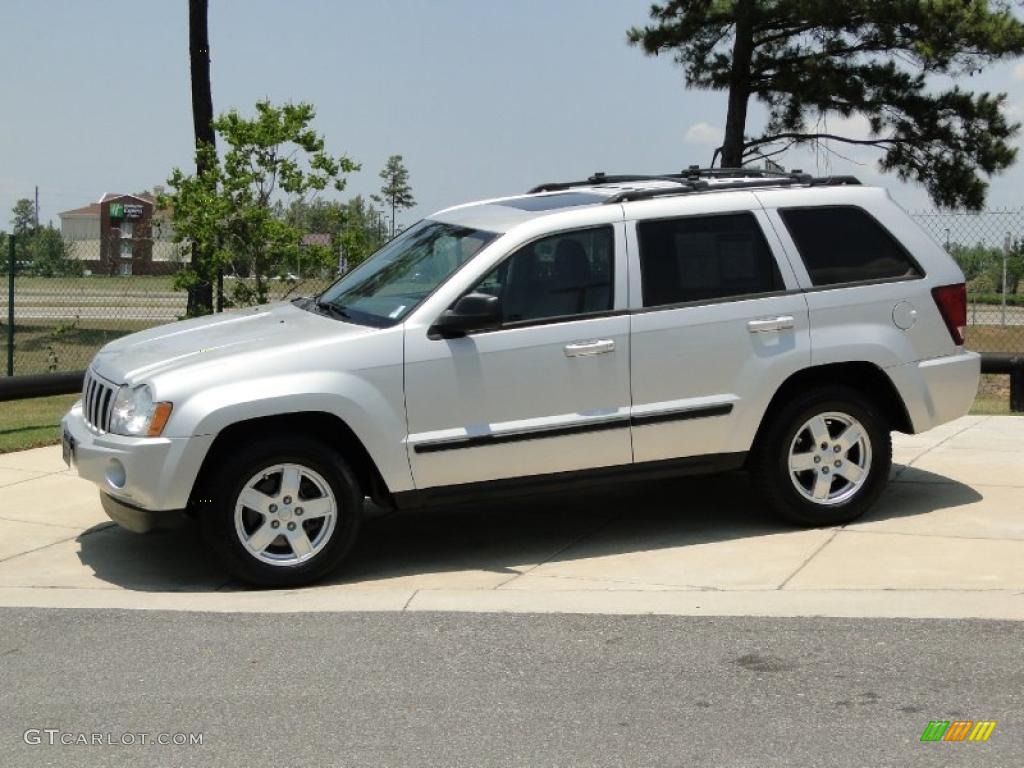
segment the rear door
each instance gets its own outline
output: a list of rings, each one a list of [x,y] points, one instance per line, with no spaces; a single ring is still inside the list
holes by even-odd
[[[680,213],[679,199],[626,205],[629,252],[632,362],[632,436],[635,463],[721,454],[724,462],[749,449],[765,409],[779,386],[791,375],[809,364],[810,352],[807,304],[777,239],[755,197],[747,191],[687,199],[685,213]]]

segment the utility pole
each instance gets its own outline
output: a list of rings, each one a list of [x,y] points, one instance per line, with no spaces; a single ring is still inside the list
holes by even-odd
[[[35,187],[35,204],[34,208],[35,216],[35,229],[37,233],[39,229],[39,188],[37,184]]]

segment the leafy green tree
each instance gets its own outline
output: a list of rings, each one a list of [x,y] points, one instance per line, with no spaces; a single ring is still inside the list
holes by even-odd
[[[71,253],[71,244],[65,241],[59,230],[51,226],[40,227],[33,240],[33,245],[27,269],[28,273],[36,276],[51,277],[79,276],[83,274],[83,266],[81,261],[74,258]]]
[[[36,215],[34,201],[24,198],[16,201],[12,209],[12,217],[10,221],[12,228],[12,233],[15,237],[15,259],[19,271],[26,265],[31,262],[34,245],[36,225]],[[9,254],[5,252],[3,256],[5,262],[9,261]]]
[[[13,234],[17,236],[27,235],[34,231],[36,218],[34,202],[26,197],[17,201],[12,209],[12,217],[11,222]]]
[[[999,247],[990,247],[979,243],[973,246],[952,245],[949,251],[963,272],[972,292],[986,292],[1003,293],[1003,249]],[[1018,285],[1024,278],[1024,239],[1012,243],[1006,262],[1006,283],[1005,292],[1009,295],[1018,293]]]
[[[335,157],[326,152],[324,139],[309,127],[316,113],[312,105],[303,103],[274,106],[268,101],[260,101],[254,118],[245,118],[233,110],[215,119],[214,126],[227,149],[221,159],[209,144],[198,148],[206,171],[191,176],[176,168],[168,180],[171,192],[160,198],[161,207],[169,208],[177,243],[191,244],[200,258],[176,278],[180,288],[215,279],[218,268],[226,268],[252,278],[252,282],[236,281],[231,299],[240,304],[264,303],[267,299],[269,277],[286,273],[289,264],[296,264],[303,231],[285,218],[275,214],[274,204],[279,198],[300,199],[330,187],[344,189],[342,174],[358,170],[358,165],[345,156]]]
[[[396,211],[414,207],[415,201],[409,181],[409,173],[403,162],[403,156],[398,154],[390,156],[384,168],[378,176],[385,181],[380,190],[380,195],[373,195],[371,199],[390,207],[391,212],[390,229],[391,238],[395,237],[396,227]]]
[[[384,241],[379,225],[378,212],[368,204],[360,194],[347,202],[345,212],[345,226],[341,234],[341,252],[345,259],[348,269],[355,267],[382,246]]]
[[[987,64],[1024,53],[1024,25],[1003,0],[668,0],[651,5],[651,25],[629,29],[628,39],[651,56],[669,52],[683,69],[686,86],[729,92],[723,142],[717,151],[723,167],[739,167],[751,160],[768,157],[800,143],[820,147],[828,140],[882,149],[881,169],[923,184],[934,201],[941,206],[980,209],[988,186],[978,171],[990,176],[1012,165],[1017,151],[1010,143],[1020,127],[1006,118],[1005,94],[975,93],[960,88],[965,77],[980,72]],[[866,117],[871,131],[866,139],[829,131],[829,117]],[[759,135],[746,134],[750,98],[760,100],[768,109],[768,123]],[[934,74],[953,79],[952,87],[934,90]]]
[[[949,247],[950,254],[961,268],[968,282],[972,281],[986,273],[1001,256],[999,250],[979,244],[972,246],[966,246],[954,244]]]

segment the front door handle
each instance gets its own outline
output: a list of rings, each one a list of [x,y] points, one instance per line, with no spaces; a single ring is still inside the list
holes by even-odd
[[[748,321],[747,326],[749,333],[760,333],[785,330],[793,329],[794,325],[794,316],[780,316],[778,317],[754,320]]]
[[[615,345],[614,340],[608,339],[585,341],[570,343],[564,347],[566,357],[576,357],[593,356],[608,353],[614,351]]]

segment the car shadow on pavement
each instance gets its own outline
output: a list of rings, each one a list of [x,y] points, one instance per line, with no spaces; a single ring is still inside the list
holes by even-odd
[[[502,502],[387,514],[366,519],[360,539],[346,564],[325,584],[422,587],[437,586],[437,576],[452,584],[452,574],[463,573],[457,583],[466,588],[491,588],[537,564],[620,555],[800,532],[777,519],[756,494],[746,473],[735,473],[617,486],[581,493],[522,498]],[[221,572],[204,549],[196,522],[190,521],[179,529],[140,536],[108,525],[96,526],[79,536],[81,564],[92,570],[96,578],[129,589],[143,591],[199,591],[248,589]],[[976,502],[982,495],[971,487],[942,476],[916,470],[913,482],[893,482],[862,521],[866,522],[920,515]],[[723,570],[730,568],[727,557],[720,563]]]

